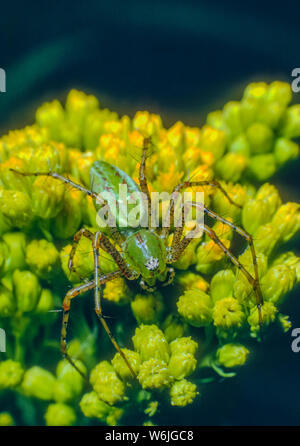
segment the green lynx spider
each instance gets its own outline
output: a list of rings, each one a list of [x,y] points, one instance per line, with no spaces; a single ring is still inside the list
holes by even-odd
[[[50,171],[45,173],[41,172],[27,173],[11,169],[15,173],[26,176],[49,176],[71,186],[93,198],[97,203],[97,197],[101,190],[110,188],[113,193],[118,194],[117,188],[120,183],[127,184],[129,193],[138,191],[146,194],[148,201],[148,228],[137,228],[128,232],[121,231],[117,228],[111,231],[109,239],[101,230],[94,233],[83,227],[75,234],[68,265],[70,270],[74,272],[73,259],[79,242],[82,236],[88,238],[92,243],[94,263],[94,278],[68,291],[63,301],[63,313],[61,335],[61,350],[63,355],[81,375],[83,375],[67,352],[67,330],[71,301],[77,296],[90,290],[94,290],[95,311],[116,350],[122,357],[134,377],[136,376],[128,360],[118,345],[109,328],[103,315],[102,309],[103,285],[108,282],[122,276],[129,280],[136,280],[140,278],[140,285],[144,290],[151,291],[155,290],[156,282],[160,282],[162,287],[172,283],[175,273],[171,265],[177,261],[192,240],[186,234],[183,238],[184,216],[182,211],[182,225],[174,228],[172,244],[168,247],[168,238],[173,220],[175,203],[172,195],[169,206],[170,224],[162,229],[151,227],[150,196],[147,182],[145,166],[148,148],[151,142],[150,138],[144,138],[142,158],[139,171],[139,186],[125,173],[116,167],[102,161],[95,161],[90,170],[90,175],[92,190],[86,188],[57,173]],[[257,259],[251,235],[241,228],[210,210],[202,204],[191,202],[191,206],[200,206],[204,214],[230,227],[247,241],[250,247],[254,269],[254,278],[222,242],[213,230],[204,223],[202,229],[212,239],[230,260],[244,275],[255,292],[259,318],[259,325],[262,325],[261,308],[263,301],[258,272]],[[195,186],[213,186],[220,190],[232,205],[237,206],[217,181],[186,181],[175,187],[174,192],[180,193],[183,189]],[[101,248],[113,258],[118,267],[116,271],[106,274],[101,274],[99,263],[99,248]]]

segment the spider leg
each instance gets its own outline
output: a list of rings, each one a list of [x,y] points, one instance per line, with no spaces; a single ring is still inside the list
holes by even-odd
[[[101,232],[97,232],[94,237],[93,245],[94,261],[94,271],[95,277],[94,281],[96,285],[95,285],[94,289],[95,293],[94,295],[95,303],[95,311],[101,323],[109,337],[114,347],[124,360],[134,378],[136,378],[136,375],[131,366],[125,355],[119,346],[112,334],[103,316],[102,310],[101,303],[103,296],[103,289],[102,284],[99,284],[99,279],[101,276],[100,272],[99,257],[99,252],[100,242],[103,235]]]
[[[148,149],[151,140],[148,136],[148,138],[144,138],[142,158],[139,171],[139,183],[141,191],[142,192],[147,196],[148,218],[148,227],[151,228],[151,199],[147,181],[146,174],[145,169],[146,171],[146,157]]]
[[[214,180],[212,181],[208,181],[186,181],[180,184],[175,187],[172,193],[169,207],[168,212],[170,216],[170,225],[163,228],[162,235],[166,242],[169,235],[171,222],[174,220],[174,208],[175,204],[174,195],[176,196],[180,191],[186,188],[195,187],[211,186],[215,187],[220,190],[230,203],[240,208],[241,206],[233,201],[225,190],[218,181]]]
[[[260,285],[258,273],[257,260],[253,243],[252,237],[242,229],[236,226],[229,221],[219,216],[205,207],[203,204],[193,202],[189,205],[203,209],[203,212],[231,227],[238,233],[248,240],[250,240],[249,244],[253,258],[255,277],[253,277],[239,261],[222,242],[213,230],[205,224],[201,224],[203,231],[207,233],[211,240],[213,240],[231,261],[244,275],[252,287],[255,293],[259,319],[259,325],[262,326],[262,319],[261,308],[263,304],[263,298]],[[172,263],[177,261],[183,252],[194,238],[188,236],[189,232],[180,242],[171,246],[170,258]],[[177,230],[182,235],[183,226],[182,224],[182,228],[175,228],[174,237]]]
[[[65,177],[55,172],[50,171],[48,172],[22,172],[12,168],[10,168],[11,171],[20,175],[25,176],[46,176],[51,177],[60,181],[66,184],[69,184],[76,189],[95,199],[97,199],[97,194],[93,192]]]
[[[92,232],[87,229],[83,228],[81,229],[75,233],[73,242],[69,257],[68,267],[71,273],[73,273],[77,274],[80,279],[85,280],[77,273],[73,263],[74,261],[74,257],[76,253],[77,248],[80,241],[83,236],[87,238],[92,241],[94,236]]]
[[[81,375],[85,379],[87,379],[83,372],[78,368],[72,359],[67,352],[67,340],[66,342],[67,334],[67,330],[69,318],[69,314],[71,306],[71,302],[75,297],[80,295],[96,287],[94,281],[89,282],[81,285],[68,291],[63,301],[63,313],[61,333],[61,337],[60,341],[61,349],[62,354],[68,361]],[[117,271],[98,277],[99,285],[102,285],[111,280],[120,276],[122,271]]]

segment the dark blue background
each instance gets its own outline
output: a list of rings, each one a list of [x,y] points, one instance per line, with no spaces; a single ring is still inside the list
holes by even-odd
[[[57,97],[63,99],[70,88],[76,87],[96,94],[103,105],[122,113],[133,115],[137,109],[147,109],[161,114],[166,126],[179,119],[190,125],[203,125],[207,112],[221,107],[226,101],[240,98],[242,90],[249,81],[278,79],[290,81],[292,68],[300,66],[299,2],[285,1],[275,2],[186,0],[137,1],[133,0],[77,1],[7,1],[1,3],[0,32],[0,66],[7,71],[7,93],[0,95],[0,127],[2,131],[32,122],[35,108],[43,101]],[[208,388],[197,411],[178,411],[178,424],[300,424],[300,355],[291,352],[291,336],[277,333],[272,339],[266,339],[262,349],[258,348],[248,367],[244,368],[236,379],[228,380],[221,385]],[[273,181],[280,187],[284,199],[299,200],[299,162],[284,169]],[[295,292],[282,310],[290,313],[295,326],[300,326],[299,292]],[[300,93],[294,97],[296,102],[300,102]],[[161,423],[172,422],[166,418]]]

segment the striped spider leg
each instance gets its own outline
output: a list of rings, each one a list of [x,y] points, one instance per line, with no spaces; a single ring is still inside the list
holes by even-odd
[[[258,311],[258,317],[260,330],[262,326],[262,319],[261,308],[263,304],[263,298],[259,278],[257,260],[252,236],[243,229],[235,225],[230,221],[220,216],[207,208],[201,203],[192,202],[184,204],[201,209],[205,214],[218,221],[232,228],[237,233],[247,241],[250,247],[254,271],[254,278],[247,270],[222,242],[212,228],[204,224],[200,225],[202,230],[208,235],[210,239],[214,241],[231,261],[244,275],[253,289],[256,297],[256,304]],[[170,256],[173,262],[176,262],[189,244],[192,239],[187,233],[181,240],[184,224],[184,206],[182,209],[182,224],[180,227],[176,227],[174,233]],[[174,238],[177,241],[174,243]]]
[[[128,269],[125,261],[119,252],[106,236],[100,232],[97,232],[97,242],[99,245],[96,250],[96,256],[99,257],[99,246],[111,256],[119,268],[119,271],[101,276],[99,274],[99,267],[95,275],[95,280],[79,286],[69,291],[66,296],[63,302],[63,316],[61,340],[61,349],[63,354],[66,358],[79,373],[83,375],[74,362],[68,355],[66,351],[66,333],[70,309],[71,299],[91,289],[97,290],[95,296],[95,311],[111,341],[118,352],[123,358],[135,378],[136,376],[126,357],[118,345],[111,333],[102,313],[99,294],[99,286],[102,291],[103,284],[119,276],[123,276],[130,280],[136,279],[136,275]],[[11,168],[10,170],[22,176],[50,176],[66,184],[70,184],[74,188],[97,200],[98,195],[69,179],[51,171],[46,173],[42,172],[26,173]],[[96,235],[84,228],[74,234],[74,240],[69,259],[69,264],[70,271],[74,272],[73,261],[79,241],[82,236],[86,237],[94,243]],[[116,243],[120,243],[120,238],[115,236]],[[94,264],[98,266],[98,260],[94,259]],[[115,235],[113,231],[112,236]]]

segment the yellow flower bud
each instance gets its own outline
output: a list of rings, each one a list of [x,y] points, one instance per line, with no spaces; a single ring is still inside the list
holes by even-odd
[[[195,357],[190,353],[182,352],[172,353],[168,366],[169,373],[176,379],[180,380],[188,376],[193,373],[196,367],[197,361]]]
[[[131,380],[133,378],[132,374],[120,353],[116,353],[114,357],[111,362],[117,374],[125,381]],[[126,358],[130,364],[136,374],[138,374],[141,362],[140,356],[137,352],[124,348],[123,347],[122,352],[125,354]]]
[[[151,358],[155,358],[163,361],[167,363],[169,359],[169,347],[166,339],[162,331],[155,325],[142,325],[136,328],[135,333],[132,339],[134,346],[135,350],[139,353],[142,361],[145,361]]]
[[[65,404],[59,403],[49,405],[45,414],[45,420],[47,426],[71,426],[75,424],[76,420],[76,415],[75,410],[71,407]]]
[[[125,400],[125,386],[123,382],[119,379],[112,365],[106,361],[102,361],[91,371],[90,380],[93,387],[99,398],[111,405],[115,404],[117,402]]]
[[[0,415],[0,427],[5,426],[14,426],[15,424],[15,422],[13,418],[10,413],[6,412],[1,412]]]
[[[59,253],[53,243],[48,242],[47,240],[42,239],[40,240],[34,240],[27,245],[26,250],[26,262],[34,274],[43,279],[49,279],[58,273],[60,264],[59,263]]]
[[[2,318],[6,317],[10,317],[14,315],[16,311],[16,301],[11,291],[4,286],[0,286],[0,317]]]
[[[300,226],[300,205],[297,203],[291,203],[291,202],[282,205],[277,211],[272,219],[272,223],[280,235],[280,241],[286,242],[299,230]]]
[[[112,302],[116,303],[120,305],[128,304],[130,301],[132,297],[132,293],[127,284],[125,280],[126,279],[120,278],[115,279],[115,280],[107,282],[107,283],[104,289],[103,295],[104,299],[106,299]]]
[[[177,303],[178,312],[180,313],[189,324],[197,327],[204,326],[208,325],[211,321],[212,317],[212,302],[210,296],[202,291],[193,289],[187,291],[182,295],[180,297]]]
[[[56,217],[62,208],[63,204],[63,200],[65,192],[65,188],[59,184],[57,180],[51,177],[42,177],[36,177],[32,186],[32,206],[34,214],[39,217],[47,220]]]
[[[3,215],[10,226],[23,229],[29,227],[33,219],[32,208],[32,204],[30,199],[26,193],[20,191],[4,190],[0,190],[0,211]]]
[[[275,306],[272,302],[265,302],[263,306],[261,307],[262,323],[264,325],[269,325],[275,320],[276,314],[278,311]],[[258,309],[255,305],[255,307],[253,307],[247,320],[253,333],[257,332],[259,329],[259,318]]]
[[[181,337],[186,333],[188,328],[186,323],[182,321],[178,314],[172,314],[172,313],[167,316],[163,323],[163,328],[165,337],[168,342],[174,341],[173,340]]]
[[[157,323],[161,318],[164,308],[163,298],[160,292],[157,292],[149,294],[136,294],[134,298],[131,302],[131,308],[135,318],[140,325],[142,323],[147,324]]]
[[[58,383],[63,384],[68,388],[69,388],[71,392],[70,399],[73,399],[79,396],[82,392],[84,385],[84,379],[67,360],[63,360],[58,363],[56,372],[57,378]],[[78,360],[74,360],[75,364],[82,373],[86,375],[87,371],[86,368],[82,362]],[[57,402],[58,401],[63,402],[68,401],[64,399],[59,399],[55,398]]]
[[[244,365],[250,352],[247,348],[242,345],[229,343],[224,345],[217,350],[217,360],[219,364],[225,366],[226,368],[230,368]]]
[[[21,387],[22,391],[26,396],[33,397],[43,400],[52,400],[53,398],[56,380],[54,376],[48,371],[38,366],[34,366],[25,372],[23,381]]]
[[[232,270],[222,270],[215,274],[211,280],[210,291],[211,296],[214,303],[221,299],[231,297],[233,292],[233,287],[236,280],[235,276]]]
[[[183,407],[189,404],[191,404],[199,393],[197,390],[197,386],[185,379],[181,379],[183,380],[177,381],[173,384],[170,390],[171,404],[172,406],[176,406]]]
[[[22,380],[24,375],[24,371],[20,363],[9,359],[4,361],[0,362],[0,390],[2,390],[8,388],[13,388],[17,386],[21,383]]]
[[[216,302],[214,307],[213,314],[214,325],[222,329],[238,328],[241,327],[245,319],[245,315],[243,311],[242,312],[242,307],[237,300],[232,297],[227,297],[229,298],[224,298]]]
[[[296,273],[294,269],[286,265],[277,265],[269,269],[266,274],[262,277],[261,282],[263,289],[264,300],[272,302],[276,304],[282,302],[282,298],[292,289],[296,281]]]
[[[160,359],[152,358],[141,364],[140,369],[138,376],[138,380],[143,388],[144,389],[148,388],[155,389],[163,388],[169,385],[172,379],[169,373],[168,368],[166,362]]]
[[[36,313],[41,313],[39,314],[47,313],[51,310],[53,309],[54,303],[54,297],[52,293],[49,289],[43,289],[41,293],[39,301],[37,306],[35,310]]]
[[[255,179],[262,182],[268,180],[276,171],[276,162],[274,154],[264,154],[252,156],[249,161],[248,170],[251,176]]]
[[[42,290],[37,277],[29,271],[21,271],[17,269],[14,272],[12,277],[13,281],[14,292],[16,297],[18,310],[22,312],[29,312],[34,311],[39,301],[41,294]]]
[[[251,153],[255,154],[259,154],[269,152],[272,150],[273,140],[274,136],[272,130],[268,126],[261,123],[252,123],[248,128],[246,132],[247,137],[250,147]]]

